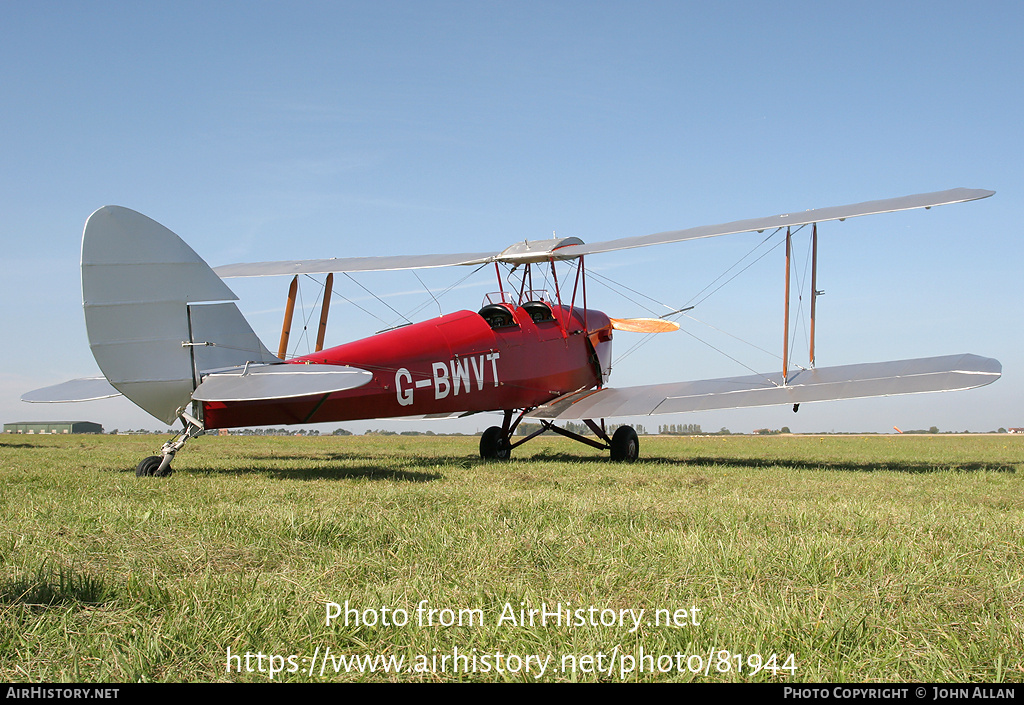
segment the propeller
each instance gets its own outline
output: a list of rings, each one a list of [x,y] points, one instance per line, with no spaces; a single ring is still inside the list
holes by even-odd
[[[652,333],[669,332],[679,330],[680,326],[677,322],[654,318],[632,318],[624,319],[610,318],[611,325],[613,329],[623,331],[645,333]]]

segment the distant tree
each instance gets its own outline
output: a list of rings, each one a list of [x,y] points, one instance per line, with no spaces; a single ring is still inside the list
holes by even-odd
[[[936,434],[940,432],[939,431],[938,427],[933,425],[929,428],[928,433],[932,434]]]

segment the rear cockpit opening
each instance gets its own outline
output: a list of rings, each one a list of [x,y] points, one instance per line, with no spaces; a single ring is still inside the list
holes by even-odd
[[[528,301],[522,305],[522,309],[530,316],[534,323],[550,322],[555,320],[550,306],[545,302],[533,300],[535,301]]]

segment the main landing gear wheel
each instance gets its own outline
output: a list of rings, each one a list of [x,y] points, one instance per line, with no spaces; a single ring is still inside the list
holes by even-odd
[[[165,477],[171,475],[172,469],[168,463],[161,471],[163,456],[149,456],[141,461],[136,468],[136,477],[156,476]]]
[[[611,440],[611,460],[614,462],[633,462],[638,458],[639,452],[639,443],[636,431],[631,426],[621,426],[614,433]]]
[[[486,460],[509,460],[511,452],[511,445],[509,439],[505,436],[501,427],[493,426],[485,430],[481,436],[480,445],[480,457]]]

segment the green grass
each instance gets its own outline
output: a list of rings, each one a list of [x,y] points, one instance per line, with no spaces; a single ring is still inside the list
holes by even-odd
[[[565,439],[543,437],[515,450],[511,463],[479,461],[474,437],[204,437],[191,442],[177,457],[172,478],[135,478],[134,465],[161,445],[161,437],[0,437],[0,681],[247,681],[284,680],[532,680],[539,673],[514,657],[551,658],[542,680],[664,680],[1024,682],[1024,492],[1024,438],[1005,436],[641,438],[642,462],[622,466]],[[645,611],[641,626],[499,624],[503,609],[522,606]],[[333,658],[354,654],[405,658],[402,673],[335,672]],[[347,602],[361,618],[325,623],[327,604]],[[678,626],[654,624],[657,609],[686,611]],[[382,624],[382,608],[407,612],[408,624]],[[417,605],[435,609],[435,624],[419,624]],[[775,655],[775,668],[753,674],[750,667]],[[440,625],[462,611],[463,624]],[[456,651],[477,661],[454,661]]]

